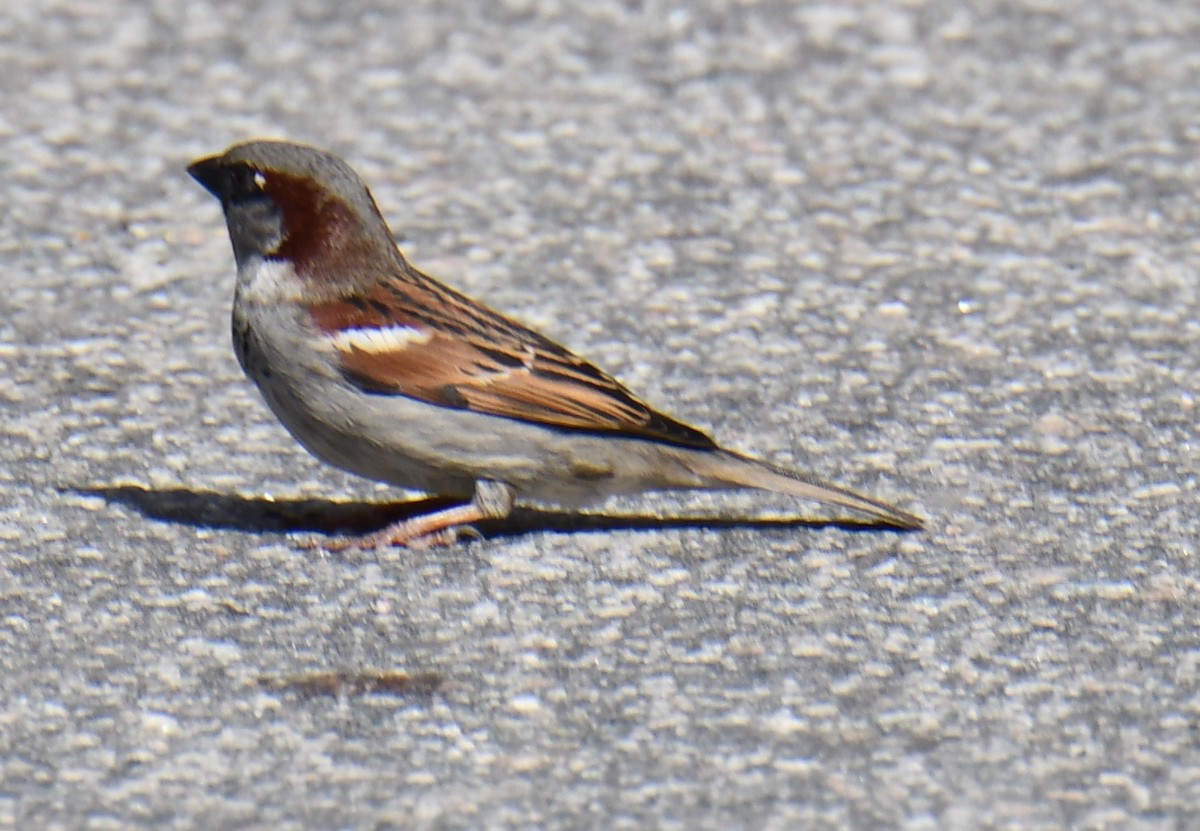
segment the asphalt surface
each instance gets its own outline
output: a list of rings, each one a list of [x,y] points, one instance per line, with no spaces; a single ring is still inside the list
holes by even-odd
[[[515,0],[499,3],[8,4],[0,16],[0,739],[0,828],[905,828],[1200,828],[1200,639],[1197,610],[1200,192],[1200,6],[1183,2],[586,3]],[[666,412],[714,432],[725,444],[894,500],[929,517],[929,531],[912,535],[823,524],[816,507],[763,498],[625,501],[586,520],[528,511],[484,540],[444,550],[323,553],[302,546],[339,526],[371,527],[400,510],[379,505],[405,496],[320,466],[289,439],[241,376],[228,341],[232,259],[217,205],[183,173],[188,160],[254,135],[308,141],[340,152],[367,178],[410,260],[593,358]]]

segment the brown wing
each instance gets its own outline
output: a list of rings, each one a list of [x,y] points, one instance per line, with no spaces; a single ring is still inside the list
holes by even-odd
[[[324,302],[309,307],[313,322],[337,352],[344,376],[365,391],[380,394],[400,394],[445,407],[469,410],[568,429],[615,433],[703,449],[716,448],[714,441],[700,431],[655,412],[606,373],[539,334],[412,270],[402,279],[379,284],[368,296]]]

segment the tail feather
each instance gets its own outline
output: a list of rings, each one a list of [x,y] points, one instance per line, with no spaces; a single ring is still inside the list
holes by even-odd
[[[706,473],[721,481],[733,486],[780,493],[832,506],[846,508],[866,514],[898,528],[908,530],[918,530],[926,527],[923,519],[886,503],[839,486],[824,482],[804,474],[775,467],[767,463],[721,449],[713,455],[713,467]]]

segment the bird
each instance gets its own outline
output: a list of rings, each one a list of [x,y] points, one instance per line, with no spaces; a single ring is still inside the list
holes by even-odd
[[[611,496],[670,490],[756,490],[774,492],[864,514],[880,527],[912,531],[925,526],[921,517],[855,491],[724,448],[703,431],[657,411],[607,373],[552,340],[425,274],[406,260],[364,181],[344,160],[323,149],[285,141],[250,140],[190,163],[187,173],[221,202],[236,265],[231,331],[237,359],[276,417],[300,444],[321,461],[369,479],[454,500],[454,505],[404,519],[372,533],[329,541],[326,548],[449,545],[473,530],[473,523],[506,518],[517,503],[532,502],[576,509]]]

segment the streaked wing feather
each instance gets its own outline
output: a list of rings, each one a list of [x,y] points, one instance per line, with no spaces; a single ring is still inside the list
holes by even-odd
[[[703,449],[714,449],[716,445],[706,434],[654,411],[607,374],[543,336],[412,270],[403,277],[379,285],[368,296],[322,302],[309,307],[312,321],[338,355],[344,376],[365,391],[378,394],[399,394],[443,406],[572,429],[619,434]]]

